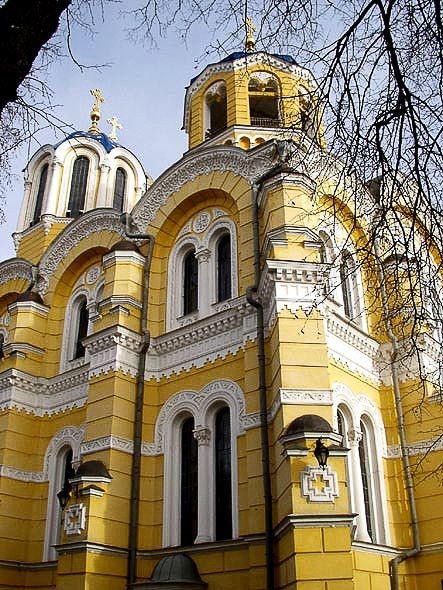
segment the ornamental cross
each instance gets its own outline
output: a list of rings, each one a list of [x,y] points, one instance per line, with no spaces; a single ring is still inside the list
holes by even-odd
[[[104,97],[100,89],[96,88],[98,89],[94,89],[90,90],[91,95],[96,99],[92,108],[93,110],[100,111],[100,103],[104,103]]]
[[[251,17],[247,17],[246,20],[246,31],[247,33],[245,45],[246,51],[254,51],[255,49],[255,42],[254,33],[256,30],[256,28],[253,22]]]
[[[101,116],[100,113],[100,103],[104,102],[104,98],[100,89],[96,89],[90,90],[91,94],[95,99],[95,101],[92,107],[90,114],[91,121],[91,125],[88,132],[94,134],[99,134],[100,132],[98,125]]]
[[[111,125],[112,129],[112,131],[109,137],[112,141],[117,141],[117,129],[122,129],[122,125],[119,121],[116,116],[111,117],[113,118],[107,119],[107,123]]]

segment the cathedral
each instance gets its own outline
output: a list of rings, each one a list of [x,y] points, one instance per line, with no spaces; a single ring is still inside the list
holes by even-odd
[[[420,331],[420,348],[410,346],[408,332],[396,330],[405,317],[389,313],[390,297],[385,295],[394,264],[387,243],[380,244],[382,263],[378,269],[362,253],[371,236],[378,182],[364,183],[327,150],[322,110],[315,78],[290,56],[257,51],[250,36],[244,49],[204,68],[187,86],[184,101],[184,129],[189,139],[187,153],[154,181],[134,154],[118,142],[116,119],[109,135],[101,131],[102,94],[94,89],[90,128],[38,149],[25,167],[25,188],[15,239],[16,257],[0,263],[0,589],[81,590],[231,590],[440,590],[443,582],[443,489],[433,474],[443,461],[441,434],[441,392],[422,376],[436,370],[441,359],[441,336],[429,327]],[[418,396],[426,428],[413,417]],[[409,224],[407,203],[398,203],[398,215]]]

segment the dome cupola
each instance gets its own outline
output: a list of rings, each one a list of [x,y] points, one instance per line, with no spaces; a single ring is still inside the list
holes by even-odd
[[[312,141],[323,144],[320,108],[316,91],[317,85],[310,71],[302,67],[289,55],[275,54],[256,50],[251,25],[249,21],[245,50],[233,53],[217,63],[209,64],[201,73],[191,80],[186,92],[184,110],[184,129],[188,133],[190,150],[203,143],[235,145],[248,149],[275,137],[288,137],[288,133],[300,134]]]
[[[87,211],[105,207],[114,208],[121,212],[130,211],[152,181],[150,177],[146,175],[140,162],[132,152],[117,142],[117,130],[123,128],[115,116],[106,121],[112,126],[109,135],[99,129],[100,107],[104,99],[100,91],[96,89],[91,91],[94,98],[94,104],[90,113],[91,123],[88,131],[75,131],[55,145],[45,145],[36,152],[29,162],[25,170],[25,193],[16,231],[20,233],[42,223],[51,225],[55,222],[65,223]]]

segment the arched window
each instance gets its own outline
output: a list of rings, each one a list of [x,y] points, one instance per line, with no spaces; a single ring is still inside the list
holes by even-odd
[[[87,302],[85,297],[83,297],[80,302],[77,309],[77,326],[75,342],[74,355],[74,359],[80,358],[85,356],[85,348],[81,341],[88,335],[89,313],[87,307]]]
[[[68,217],[78,217],[84,210],[87,184],[89,167],[89,162],[88,158],[84,156],[80,156],[74,161],[71,183],[67,214]]]
[[[228,407],[224,407],[217,412],[215,419],[215,476],[216,540],[232,539],[232,482],[231,449],[231,435],[230,412]]]
[[[39,222],[42,210],[43,200],[47,180],[48,170],[49,166],[46,164],[42,167],[40,175],[39,184],[36,197],[33,217],[31,225],[33,225]]]
[[[114,193],[113,204],[113,208],[119,211],[123,211],[125,194],[126,190],[126,183],[127,177],[126,172],[123,168],[119,167],[116,172],[115,181]]]
[[[194,436],[194,418],[190,417],[185,420],[182,425],[181,438],[181,508],[180,515],[181,545],[189,545],[193,544],[198,532],[198,449],[197,441]]]
[[[256,72],[250,80],[248,86],[250,121],[251,125],[263,127],[269,127],[273,128],[282,126],[279,111],[279,84],[275,77],[265,72]]]
[[[231,298],[232,284],[231,277],[232,273],[231,268],[231,241],[229,233],[222,236],[217,245],[217,301],[219,302]]]
[[[48,506],[46,532],[45,539],[44,560],[54,560],[58,557],[53,546],[60,542],[61,522],[61,508],[58,501],[57,493],[64,489],[70,489],[69,481],[75,474],[72,463],[73,459],[73,449],[69,446],[63,446],[57,454],[54,465],[53,478],[50,483],[50,490],[51,494],[48,498]]]
[[[359,300],[357,282],[355,263],[350,253],[346,251],[343,252],[340,267],[340,280],[342,289],[344,314],[350,319],[358,323],[361,323],[361,311],[359,305]]]
[[[185,257],[183,263],[183,314],[185,315],[198,310],[198,261],[195,254],[195,250],[191,250]]]
[[[346,478],[348,483],[351,511],[357,514],[355,522],[355,539],[362,542],[384,544],[389,542],[389,532],[386,527],[387,522],[385,493],[383,485],[384,478],[379,461],[381,453],[380,442],[376,443],[376,438],[373,420],[366,414],[361,414],[359,410],[347,404],[340,404],[337,410],[337,430],[343,437],[343,445],[349,449],[346,461]],[[361,397],[356,399],[357,403],[366,403]],[[350,399],[351,404],[354,400]]]
[[[315,139],[317,134],[317,127],[315,121],[315,111],[313,102],[311,97],[311,93],[307,89],[302,89],[299,94],[300,116],[300,122],[301,130],[305,135],[311,139]]]
[[[363,421],[360,421],[360,426],[361,436],[358,447],[360,463],[361,477],[361,482],[363,493],[365,510],[366,524],[368,534],[371,540],[374,541],[374,524],[373,501],[372,477],[370,461],[370,452],[368,438],[368,434]]]
[[[224,82],[220,81],[221,82],[216,82],[207,90],[205,97],[205,139],[210,138],[227,128],[227,99],[226,86]]]

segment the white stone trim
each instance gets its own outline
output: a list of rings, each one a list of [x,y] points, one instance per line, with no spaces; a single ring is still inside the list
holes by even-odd
[[[11,280],[24,279],[30,283],[32,282],[35,268],[29,261],[21,258],[13,258],[0,263],[0,284],[3,284]]]
[[[61,262],[66,259],[69,253],[79,245],[81,241],[88,238],[93,234],[105,231],[116,234],[122,238],[125,236],[125,230],[120,220],[120,214],[110,209],[95,209],[84,214],[72,221],[54,240],[50,245],[43,256],[39,264],[38,271],[37,291],[43,295],[47,292],[51,278],[56,272]]]
[[[122,326],[111,327],[89,336],[84,340],[89,360],[89,377],[96,377],[102,374],[106,374],[110,371],[121,371],[134,377],[138,374],[139,353],[142,346],[142,339],[140,335]]]
[[[334,502],[335,498],[339,496],[338,479],[337,473],[331,470],[329,466],[324,469],[317,467],[308,466],[301,472],[301,494],[307,498],[309,502]],[[318,488],[319,480],[323,483],[322,488]]]
[[[347,461],[350,483],[350,498],[353,511],[359,514],[356,519],[358,540],[371,542],[366,527],[364,502],[361,490],[361,471],[358,444],[361,437],[360,422],[363,421],[368,437],[368,460],[370,464],[373,505],[373,510],[371,514],[375,537],[372,542],[379,544],[389,544],[390,537],[387,501],[386,481],[381,457],[387,457],[387,448],[384,424],[380,411],[374,402],[367,396],[362,394],[356,395],[344,384],[336,382],[332,384],[333,398],[333,427],[337,430],[337,410],[341,406],[345,418],[348,441],[343,444],[349,444],[351,448]]]
[[[37,416],[53,415],[75,408],[81,407],[86,403],[88,387],[88,370],[82,366],[49,379],[34,376],[15,369],[10,369],[0,374],[0,411],[13,409]]]
[[[378,342],[367,334],[353,323],[336,312],[337,305],[328,299],[324,307],[326,340],[328,348],[328,356],[340,365],[348,367],[352,372],[362,376],[373,383],[378,385],[380,382],[380,346]]]
[[[218,359],[223,359],[229,354],[235,354],[240,350],[244,350],[247,342],[256,340],[256,315],[253,308],[247,304],[244,296],[224,302],[227,308],[206,318],[182,327],[157,338],[152,338],[151,345],[147,354],[147,363],[145,375],[146,380],[154,378],[158,380],[173,373],[178,374],[193,367],[201,367]]]
[[[73,464],[80,464],[80,446],[85,434],[85,425],[78,427],[72,426],[66,427],[57,432],[52,438],[47,448],[44,461],[44,472],[49,482],[44,545],[43,548],[43,561],[52,560],[56,558],[56,552],[53,546],[58,542],[59,538],[61,515],[61,511],[56,494],[61,488],[63,480],[62,466],[63,458],[69,448],[72,449],[73,457]]]
[[[277,151],[274,143],[258,147],[250,152],[231,146],[212,146],[205,149],[194,150],[187,152],[179,162],[172,166],[156,180],[133,209],[133,220],[137,227],[143,231],[155,216],[160,207],[166,203],[168,198],[188,182],[192,181],[202,175],[207,175],[215,171],[225,172],[229,171],[252,182],[259,178],[273,166],[272,159]]]
[[[238,537],[238,486],[236,438],[244,432],[245,402],[243,392],[235,382],[227,380],[220,380],[209,383],[198,392],[192,391],[183,391],[170,398],[161,408],[155,427],[155,439],[151,454],[164,453],[163,533],[163,546],[177,546],[180,541],[180,516],[179,512],[180,468],[179,438],[180,427],[184,417],[193,416],[196,430],[207,429],[210,433],[214,428],[214,412],[223,405],[228,406],[230,411],[231,431],[232,521],[233,538]],[[210,513],[205,515],[199,513],[199,541],[215,540],[214,507],[214,478],[213,469],[209,469],[203,486],[203,480],[199,480],[199,501],[209,507]],[[199,448],[199,470],[204,468],[205,451]],[[209,522],[202,521],[209,517]]]
[[[65,509],[64,520],[64,529],[65,533],[69,536],[81,534],[86,527],[86,508],[84,504],[74,504]]]
[[[235,298],[238,292],[237,249],[237,233],[235,223],[228,217],[228,213],[220,209],[212,208],[198,212],[191,220],[189,220],[180,231],[176,242],[170,254],[168,262],[168,277],[166,321],[167,330],[174,329],[208,316],[214,312],[214,308],[227,302],[217,302],[217,273],[218,269],[217,252],[217,245],[220,238],[227,233],[230,237],[231,255],[231,299]],[[185,257],[191,250],[195,250],[195,255],[198,261],[198,309],[190,314],[183,316],[183,285],[184,281],[183,264]]]

